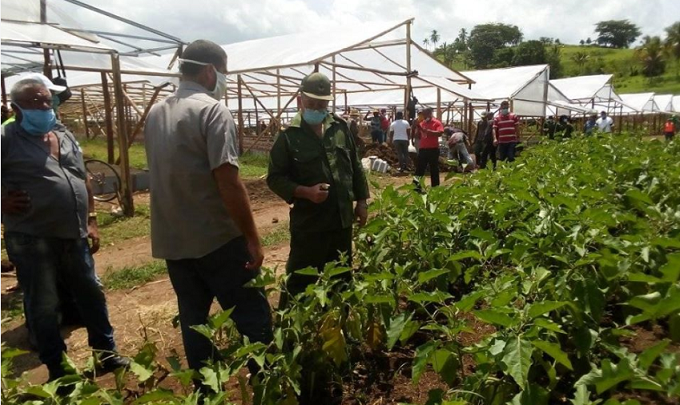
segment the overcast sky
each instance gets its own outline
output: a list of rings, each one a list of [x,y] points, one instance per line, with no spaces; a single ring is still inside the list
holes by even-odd
[[[333,25],[341,26],[359,22],[396,20],[415,16],[414,37],[419,43],[435,28],[441,35],[440,42],[453,41],[462,27],[469,31],[477,23],[500,22],[519,26],[525,39],[537,39],[542,36],[558,38],[564,43],[575,44],[588,37],[595,39],[594,24],[599,21],[613,19],[629,19],[641,28],[643,35],[663,35],[664,28],[680,19],[680,0],[515,0],[511,1],[467,0],[392,0],[382,1],[350,0],[110,0],[85,0],[90,4],[176,36],[188,41],[203,38],[223,44],[258,38],[322,28]],[[60,0],[46,0],[64,11],[69,16],[89,28],[94,24],[97,28],[130,32],[129,28],[98,17],[85,10],[74,11],[71,5]]]

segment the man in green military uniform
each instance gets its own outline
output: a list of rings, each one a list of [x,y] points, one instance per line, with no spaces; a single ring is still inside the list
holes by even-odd
[[[302,80],[300,101],[301,109],[288,128],[279,134],[271,150],[267,181],[269,188],[290,204],[294,204],[290,214],[291,248],[286,270],[289,277],[285,286],[289,295],[294,296],[304,291],[307,285],[314,282],[317,278],[294,273],[308,267],[315,267],[321,272],[327,262],[336,261],[343,256],[351,261],[352,239],[352,224],[356,219],[362,227],[367,219],[367,200],[369,193],[367,182],[356,149],[356,145],[346,122],[336,115],[329,114],[327,109],[329,101],[333,99],[330,80],[318,71],[307,76]],[[283,293],[281,304],[285,306],[288,297]]]

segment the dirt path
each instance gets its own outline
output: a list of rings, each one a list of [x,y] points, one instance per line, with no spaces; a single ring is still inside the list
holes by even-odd
[[[155,342],[159,349],[158,359],[162,359],[176,352],[183,359],[183,351],[180,332],[172,326],[173,319],[178,312],[176,300],[172,287],[166,275],[154,281],[128,290],[108,291],[107,296],[110,320],[115,330],[115,338],[121,354],[133,355],[147,339]],[[139,266],[152,260],[150,240],[150,236],[143,236],[104,247],[95,257],[97,271],[100,275],[107,271],[114,271],[131,266]],[[246,181],[251,200],[251,206],[257,227],[261,235],[265,235],[283,222],[288,220],[289,206],[268,190],[263,180]],[[87,334],[84,328],[64,332],[69,354],[77,364],[84,364],[90,353],[87,343]],[[2,341],[10,346],[31,351],[23,318],[18,318],[2,326]],[[35,351],[15,358],[15,370],[20,373],[28,371],[29,382],[41,383],[47,380],[47,369],[40,364]],[[289,252],[289,247],[287,243],[265,248],[265,267],[275,268],[278,274],[285,272],[285,265]],[[3,304],[21,297],[16,293],[11,298],[5,289],[16,283],[16,279],[11,277],[2,277]],[[381,178],[379,182],[385,184],[403,185],[411,181],[411,176],[397,178]],[[148,194],[135,195],[135,201],[148,204]],[[270,298],[272,305],[276,305],[279,296],[275,295]],[[212,310],[220,309],[215,303]],[[104,384],[109,377],[104,376]]]

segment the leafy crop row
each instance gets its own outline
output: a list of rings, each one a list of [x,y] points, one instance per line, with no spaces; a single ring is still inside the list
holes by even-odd
[[[631,134],[574,140],[537,146],[511,166],[466,177],[463,181],[418,195],[408,185],[398,189],[387,187],[371,206],[377,215],[356,237],[356,269],[348,286],[331,276],[353,270],[335,263],[287,309],[276,312],[274,341],[269,345],[241,341],[230,325],[228,310],[196,330],[221,343],[223,360],[194,373],[181,368],[177,359],[168,359],[169,369],[160,364],[150,343],[135,358],[129,373],[119,373],[116,389],[102,389],[80,371],[50,385],[32,386],[8,374],[13,350],[3,348],[3,402],[17,403],[30,399],[35,403],[118,404],[126,403],[227,404],[234,393],[225,391],[225,382],[239,380],[244,404],[315,404],[340,402],[343,389],[358,384],[359,365],[369,365],[374,375],[385,371],[379,359],[398,353],[411,359],[403,364],[416,384],[426,371],[435,373],[448,390],[431,391],[430,402],[451,405],[476,404],[602,404],[677,403],[680,393],[680,144],[643,141]],[[624,343],[651,327],[661,331],[658,340],[636,352]],[[253,361],[264,370],[251,379],[252,399],[238,370]],[[256,281],[271,293],[280,288],[270,271]],[[490,325],[471,344],[460,337],[482,323]],[[185,389],[180,393],[159,388],[166,379],[176,379]],[[201,393],[190,390],[193,378],[204,382]],[[57,390],[67,385],[73,389],[67,399],[57,395]]]

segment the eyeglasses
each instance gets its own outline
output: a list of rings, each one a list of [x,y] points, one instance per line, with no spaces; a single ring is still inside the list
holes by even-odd
[[[28,109],[40,109],[45,107],[50,108],[52,107],[52,99],[44,97],[36,97],[32,98],[27,98],[23,99],[15,100],[15,103],[19,105],[20,107]]]

